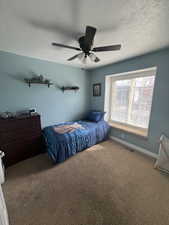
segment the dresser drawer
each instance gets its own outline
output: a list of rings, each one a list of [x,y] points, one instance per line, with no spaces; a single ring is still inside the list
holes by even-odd
[[[15,141],[23,139],[30,140],[33,138],[41,136],[41,131],[39,128],[38,130],[36,129],[32,130],[34,129],[23,129],[22,132],[17,130],[15,132],[11,131],[4,132],[0,133],[0,146],[5,143],[8,143],[15,142]]]
[[[5,153],[5,159],[4,161],[6,166],[9,166],[18,162],[25,159],[35,155],[41,153],[42,149],[41,127],[40,120],[40,116],[38,115],[28,117],[24,118],[17,119],[19,118],[7,119],[0,119],[0,147]]]
[[[38,116],[34,116],[25,118],[17,119],[19,118],[9,119],[0,119],[0,133],[3,132],[5,132],[9,130],[12,131],[21,131],[21,133],[23,129],[30,128],[34,129],[39,128],[40,128],[40,117]]]
[[[5,154],[4,161],[5,166],[9,166],[22,160],[24,160],[31,157],[41,153],[42,151],[42,144],[41,137],[37,138],[35,138],[31,140],[26,140],[18,141],[8,144],[4,144],[2,147],[3,150]]]

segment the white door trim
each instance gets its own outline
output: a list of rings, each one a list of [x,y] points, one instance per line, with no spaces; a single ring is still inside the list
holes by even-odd
[[[0,225],[9,225],[8,215],[5,202],[3,194],[1,184],[0,187]]]

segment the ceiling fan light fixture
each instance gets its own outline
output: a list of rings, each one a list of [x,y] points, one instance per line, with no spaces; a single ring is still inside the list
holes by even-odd
[[[89,59],[90,58],[92,62],[95,62],[96,58],[96,55],[94,53],[90,53],[89,55]]]
[[[87,56],[86,55],[82,58],[81,62],[84,64],[88,63],[87,62]]]
[[[83,52],[78,55],[78,59],[81,60],[85,57],[85,53]]]

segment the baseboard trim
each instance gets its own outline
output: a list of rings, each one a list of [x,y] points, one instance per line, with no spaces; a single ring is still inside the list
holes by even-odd
[[[142,153],[151,157],[157,159],[157,156],[159,156],[155,153],[153,153],[149,151],[148,150],[138,146],[125,141],[119,138],[112,136],[109,137],[109,138],[128,147],[132,149]]]

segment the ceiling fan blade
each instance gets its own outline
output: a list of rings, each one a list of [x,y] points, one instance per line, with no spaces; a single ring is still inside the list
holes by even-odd
[[[85,42],[87,46],[91,47],[93,43],[94,37],[96,32],[96,28],[89,26],[87,26],[86,29],[85,38]]]
[[[53,42],[55,43],[52,43],[53,46],[62,47],[76,50],[81,51],[81,49],[79,48],[66,45],[57,43]]]
[[[77,54],[73,56],[66,60],[70,61],[76,59],[74,58],[78,58],[78,56],[82,53],[78,54]]]
[[[119,50],[121,49],[121,45],[119,45],[121,44],[117,45],[106,46],[96,47],[91,50],[95,52],[110,51]]]

